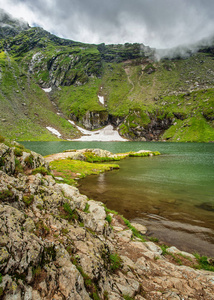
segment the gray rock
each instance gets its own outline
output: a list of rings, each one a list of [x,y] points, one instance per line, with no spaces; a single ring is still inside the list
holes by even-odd
[[[135,227],[140,233],[144,235],[145,233],[146,235],[147,230],[146,226],[143,225],[138,223],[132,222],[131,221],[131,225]]]
[[[158,246],[152,242],[145,242],[146,247],[151,251],[154,252],[161,254],[162,254],[162,249]]]
[[[167,248],[167,252],[174,254],[180,254],[187,257],[191,259],[195,259],[195,256],[191,254],[184,251],[180,251],[180,250],[173,246],[174,247]]]
[[[85,209],[88,198],[84,195],[81,195],[79,191],[76,187],[71,186],[67,184],[57,184],[57,185],[63,192],[65,197],[66,197],[72,200],[72,201],[74,208],[77,208],[83,210]]]
[[[97,201],[92,200],[88,201],[90,213],[84,215],[84,222],[85,226],[96,232],[100,234],[104,234],[106,227],[108,227],[108,223],[106,220],[106,213],[103,205]]]
[[[2,143],[0,143],[0,167],[2,167],[2,170],[8,174],[10,175],[14,174],[15,168],[15,159],[14,150],[11,148]]]

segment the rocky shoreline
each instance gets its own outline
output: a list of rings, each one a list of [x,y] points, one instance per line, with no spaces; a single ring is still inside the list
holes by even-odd
[[[201,299],[212,300],[214,293],[214,273],[209,271],[197,270],[185,265],[179,265],[172,262],[169,255],[165,256],[164,250],[152,241],[143,241],[143,228],[131,226],[120,216],[104,207],[103,203],[87,199],[86,196],[80,194],[78,188],[62,183],[57,183],[49,173],[49,164],[42,156],[31,151],[27,152],[16,144],[10,146],[0,143],[0,230],[1,234],[0,243],[0,299],[10,299],[61,300],[68,299],[75,300],[100,299],[107,300],[134,299],[138,300],[149,299],[166,299],[170,300],[183,299]],[[182,252],[174,247],[169,247],[166,252],[179,256],[191,264],[197,264],[196,258],[190,254]]]

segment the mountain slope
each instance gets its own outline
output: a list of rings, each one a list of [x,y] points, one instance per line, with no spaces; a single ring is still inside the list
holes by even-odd
[[[41,28],[32,28],[28,27],[21,27],[6,36],[0,34],[0,79],[1,83],[0,98],[1,103],[0,122],[1,133],[6,136],[20,140],[44,140],[57,139],[45,127],[50,126],[58,130],[64,139],[70,139],[78,136],[78,132],[66,119],[71,119],[84,126],[88,129],[95,129],[110,124],[118,128],[121,135],[132,140],[149,140],[192,141],[205,142],[214,141],[214,58],[214,43],[210,42],[209,46],[198,47],[198,52],[189,52],[185,59],[179,56],[169,59],[155,60],[156,50],[140,44],[110,45],[101,44],[97,45],[84,44],[59,38],[47,32]],[[12,22],[8,16],[1,24],[5,24],[0,28],[5,28],[6,20],[11,27]],[[42,89],[48,88],[49,93],[45,93]]]

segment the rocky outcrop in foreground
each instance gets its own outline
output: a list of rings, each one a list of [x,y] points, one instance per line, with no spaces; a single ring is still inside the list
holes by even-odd
[[[96,202],[79,193],[78,189],[69,185],[56,183],[51,175],[45,175],[44,166],[49,167],[41,156],[34,153],[28,153],[0,144],[0,235],[0,294],[1,299],[15,299],[19,300],[36,299],[51,299],[60,300],[69,299],[73,300],[102,299],[116,300],[123,299],[135,299],[139,300],[148,299],[213,299],[214,289],[214,272],[195,270],[186,266],[179,266],[172,263],[162,255],[162,249],[153,242],[142,242],[141,238],[133,235],[133,231],[129,229],[120,216],[110,213],[109,215],[101,202]],[[32,175],[31,170],[39,167],[40,173]],[[194,260],[193,256],[187,253],[181,253],[190,260]],[[179,251],[172,247],[169,251]],[[22,168],[16,168],[21,164]]]

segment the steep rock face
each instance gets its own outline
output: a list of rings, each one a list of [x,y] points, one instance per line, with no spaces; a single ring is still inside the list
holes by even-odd
[[[87,130],[91,130],[100,128],[109,124],[109,117],[108,112],[104,110],[105,111],[87,111],[83,117],[81,118],[77,117],[73,114],[70,115],[70,118],[74,121],[82,124]]]
[[[55,55],[50,58],[48,53],[44,53],[38,52],[32,56],[31,62],[29,68],[30,72],[36,74],[38,82],[42,87],[50,87],[69,86],[73,84],[79,86],[86,83],[90,76],[95,76],[99,77],[101,73],[101,62],[99,52],[95,53],[88,51],[88,53],[84,53],[79,49],[69,49],[65,53],[59,50],[55,52]]]
[[[0,255],[0,271],[1,275],[0,292],[2,299],[28,299],[39,300],[60,299],[81,300],[98,299],[121,300],[129,297],[137,300],[150,299],[204,299],[211,300],[214,292],[214,276],[212,272],[194,270],[188,267],[175,265],[169,262],[163,255],[160,247],[151,242],[144,242],[134,236],[132,231],[127,227],[120,216],[111,214],[111,227],[106,219],[106,210],[101,202],[89,201],[86,196],[80,194],[77,188],[64,184],[57,184],[52,176],[39,174],[31,175],[20,173],[15,177],[8,174],[2,162],[0,174],[0,230],[1,234]],[[170,249],[174,253],[180,250]],[[12,154],[10,160],[14,159]],[[36,161],[33,165],[37,165]]]
[[[137,141],[158,141],[160,137],[164,132],[166,130],[172,125],[172,119],[168,118],[166,118],[160,119],[156,117],[150,117],[152,121],[148,124],[143,126],[135,122],[135,126],[131,126],[127,128],[128,132],[124,134],[125,137],[132,140]]]
[[[101,54],[102,59],[106,62],[120,62],[132,59],[142,59],[142,57],[150,56],[154,55],[154,50],[153,50],[149,47],[142,44],[135,43],[135,44],[126,43],[125,45],[120,44],[116,45],[108,45],[102,44],[98,45],[98,49]]]
[[[87,129],[91,130],[93,129],[97,129],[108,124],[108,113],[107,111],[95,112],[90,112],[88,111],[83,118],[82,121],[83,126]]]
[[[158,115],[151,114],[143,112],[139,110],[131,110],[128,115],[124,116],[114,116],[110,114],[106,111],[96,112],[98,111],[87,111],[85,115],[81,119],[76,117],[73,113],[69,117],[76,122],[81,123],[85,128],[89,130],[98,129],[109,124],[113,125],[114,129],[119,129],[119,133],[124,137],[130,140],[137,141],[158,141],[160,137],[172,124],[175,118],[170,118],[166,116]],[[182,116],[177,115],[177,119],[182,119]]]

